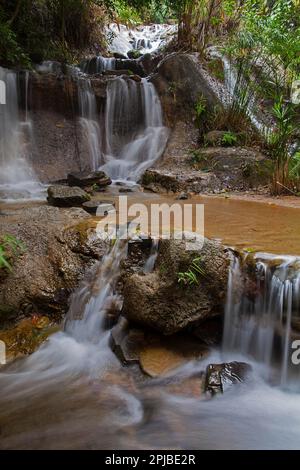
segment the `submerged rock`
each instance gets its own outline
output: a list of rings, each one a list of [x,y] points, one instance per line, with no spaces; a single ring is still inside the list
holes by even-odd
[[[238,362],[231,362],[233,363],[213,364],[208,365],[206,372],[206,390],[212,394],[223,393],[234,384],[236,384],[244,382],[252,369],[250,365],[246,363]]]
[[[74,207],[81,206],[85,202],[89,201],[90,197],[85,191],[78,187],[71,187],[60,185],[53,185],[48,188],[48,195],[47,199],[48,203],[54,206],[61,207]]]
[[[187,251],[185,241],[171,240],[161,240],[154,272],[148,274],[138,273],[124,275],[124,303],[123,312],[128,319],[145,326],[150,327],[166,335],[170,335],[184,329],[188,326],[197,327],[203,320],[217,316],[222,312],[227,289],[228,269],[228,256],[223,247],[216,242],[206,239],[203,248],[198,251]],[[198,284],[190,286],[179,284],[178,279],[179,273],[187,272],[195,258],[200,258],[201,265],[204,275],[199,277]]]

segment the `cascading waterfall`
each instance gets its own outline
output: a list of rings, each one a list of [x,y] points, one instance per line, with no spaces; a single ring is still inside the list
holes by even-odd
[[[162,155],[168,138],[168,129],[164,127],[160,101],[153,84],[144,79],[139,82],[119,77],[110,81],[108,85],[105,123],[106,139],[104,153],[105,164],[101,168],[114,180],[122,180],[137,181],[140,175]]]
[[[0,79],[6,84],[6,104],[0,104],[0,186],[1,194],[0,198],[7,199],[17,199],[38,198],[42,197],[42,186],[39,184],[36,176],[28,161],[28,156],[34,141],[32,125],[28,115],[27,97],[28,95],[28,71],[25,76],[25,120],[21,121],[19,117],[18,106],[18,95],[17,76],[16,72],[9,70],[0,67]]]
[[[177,25],[161,24],[144,25],[134,29],[129,29],[123,25],[111,24],[108,29],[107,36],[110,43],[110,48],[111,52],[117,52],[126,55],[131,50],[138,50],[142,53],[150,53],[155,51],[164,46],[173,38],[177,31]]]
[[[80,124],[89,149],[90,159],[90,165],[92,170],[97,170],[101,163],[101,133],[99,123],[99,119],[95,95],[91,85],[91,81],[88,79],[84,79],[80,78],[78,81],[78,89],[80,112]]]
[[[300,258],[290,256],[286,257],[277,257],[270,255],[257,253],[250,264],[246,257],[243,261],[238,256],[233,256],[229,276],[227,301],[224,326],[223,347],[224,351],[237,351],[245,355],[251,356],[266,366],[267,374],[272,375],[272,379],[284,386],[292,385],[295,379],[299,379],[299,367],[294,367],[292,363],[292,343],[294,339],[300,339]],[[276,379],[276,370],[279,370],[279,378]],[[252,269],[252,275],[244,272]]]
[[[229,106],[233,103],[234,99],[238,98],[237,93],[239,93],[238,87],[242,89],[243,94],[247,88],[246,81],[243,83],[244,87],[238,83],[238,73],[235,67],[229,59],[215,47],[210,47],[209,52],[210,56],[221,60],[223,64],[224,74],[224,81],[226,93],[221,93],[220,98],[225,106]],[[253,96],[249,96],[245,95],[242,100],[248,100],[247,107],[247,114],[253,125],[262,135],[265,135],[269,129],[268,125],[264,121],[258,114],[257,104],[258,100],[255,94]]]
[[[86,59],[81,63],[80,67],[83,73],[90,74],[100,74],[105,71],[111,70],[115,70],[116,62],[115,58],[106,58],[101,56],[97,56],[90,59]]]

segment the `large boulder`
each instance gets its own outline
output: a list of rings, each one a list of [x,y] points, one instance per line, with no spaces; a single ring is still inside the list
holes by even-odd
[[[53,185],[48,188],[48,195],[47,199],[49,204],[59,207],[77,207],[90,200],[90,196],[82,189],[78,187],[70,187],[62,185]]]
[[[14,236],[25,245],[25,251],[12,261],[12,271],[1,269],[6,273],[1,277],[0,290],[0,325],[23,314],[27,315],[41,314],[59,317],[67,311],[69,294],[75,289],[86,270],[102,257],[107,247],[103,241],[92,236],[95,229],[95,225],[86,212],[79,208],[60,209],[46,205],[38,207],[30,207],[17,210],[6,210],[1,216],[1,225],[0,236],[8,233]]]
[[[219,100],[207,75],[199,63],[197,56],[191,54],[177,53],[172,53],[164,58],[158,65],[156,73],[152,76],[151,80],[154,84],[160,96],[165,115],[169,124],[174,124],[174,120],[180,118],[190,120],[195,113],[195,107],[200,99],[204,99],[206,111],[213,111],[216,105],[221,106]]]
[[[200,250],[194,251],[186,250],[186,242],[179,240],[161,240],[154,272],[145,275],[139,271],[124,276],[124,302],[123,313],[130,321],[149,327],[167,335],[173,334],[188,327],[196,328],[205,320],[222,314],[227,289],[228,269],[228,256],[226,250],[216,242],[205,239],[204,247]],[[201,269],[204,274],[198,276],[198,284],[189,286],[178,282],[179,274],[189,271],[195,258],[200,258]]]

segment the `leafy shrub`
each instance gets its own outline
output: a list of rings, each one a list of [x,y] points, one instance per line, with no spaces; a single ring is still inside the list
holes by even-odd
[[[230,131],[226,131],[228,132],[225,132],[222,138],[222,145],[228,147],[236,145],[236,144],[238,140],[237,135]]]

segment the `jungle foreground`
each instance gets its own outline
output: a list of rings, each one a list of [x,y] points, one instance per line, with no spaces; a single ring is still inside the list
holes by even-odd
[[[299,134],[300,102],[300,5],[298,0],[243,1],[187,0],[65,0],[61,1],[9,0],[0,6],[0,449],[127,449],[132,450],[193,449],[300,449],[300,151]]]

